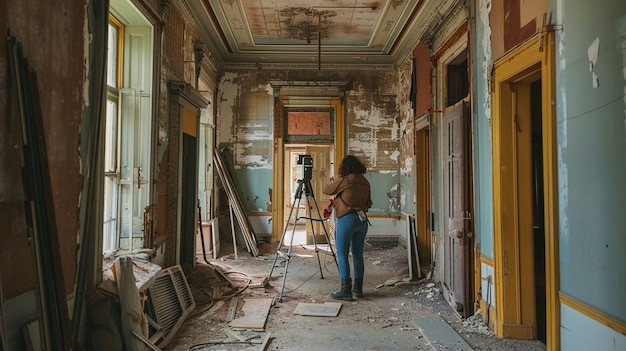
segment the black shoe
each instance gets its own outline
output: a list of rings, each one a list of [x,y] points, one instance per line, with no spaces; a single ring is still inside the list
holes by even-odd
[[[354,284],[352,288],[352,293],[355,299],[356,298],[363,298],[363,293],[362,289],[363,283],[363,279],[361,278],[355,278],[354,280]]]
[[[341,279],[341,289],[340,291],[331,293],[330,296],[334,299],[346,301],[353,301],[351,279]]]

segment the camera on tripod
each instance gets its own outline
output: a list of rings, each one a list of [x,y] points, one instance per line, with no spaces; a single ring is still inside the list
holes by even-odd
[[[303,155],[298,155],[298,159],[297,164],[301,166],[302,180],[302,181],[306,182],[310,181],[312,177],[313,159],[311,155],[305,155],[307,154]]]

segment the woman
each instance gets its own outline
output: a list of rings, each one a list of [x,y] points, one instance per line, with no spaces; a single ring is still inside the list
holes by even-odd
[[[352,301],[353,297],[362,298],[363,294],[362,290],[364,273],[363,249],[369,223],[366,213],[372,205],[369,181],[363,176],[367,169],[356,157],[348,155],[344,158],[339,167],[340,179],[332,182],[324,187],[323,194],[334,195],[334,208],[336,220],[336,248],[341,284],[341,290],[330,294],[331,298],[347,301]],[[352,254],[354,270],[354,285],[352,285],[350,267],[348,259],[350,248],[352,249]]]

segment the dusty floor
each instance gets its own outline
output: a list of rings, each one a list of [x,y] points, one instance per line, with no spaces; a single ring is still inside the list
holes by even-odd
[[[338,302],[329,297],[329,293],[338,289],[339,279],[336,265],[331,255],[320,252],[321,265],[317,260],[314,249],[293,245],[285,283],[282,302],[276,301],[267,314],[264,330],[257,331],[230,329],[228,318],[241,318],[241,309],[247,298],[278,298],[281,291],[284,264],[274,268],[269,284],[263,285],[276,256],[276,245],[260,243],[258,257],[253,257],[240,248],[237,260],[232,253],[206,264],[202,254],[199,258],[197,267],[187,278],[197,306],[164,350],[171,351],[202,350],[262,350],[265,339],[270,335],[264,350],[452,350],[457,349],[430,343],[412,320],[419,317],[441,317],[450,324],[474,350],[515,350],[536,351],[545,350],[545,346],[539,342],[507,340],[496,338],[483,324],[479,314],[464,321],[459,319],[442,297],[440,286],[429,280],[401,281],[408,276],[406,247],[398,246],[387,248],[367,248],[365,253],[366,271],[364,282],[364,298],[350,302],[344,302],[337,317],[304,316],[292,314],[299,302],[312,303]],[[232,296],[238,296],[237,311],[230,307]],[[220,287],[219,299],[211,298],[217,285]],[[325,278],[320,278],[320,264]]]

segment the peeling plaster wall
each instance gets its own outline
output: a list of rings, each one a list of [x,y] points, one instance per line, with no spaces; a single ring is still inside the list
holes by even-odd
[[[399,107],[400,125],[399,163],[400,193],[401,212],[415,215],[416,208],[415,195],[416,189],[415,164],[414,113],[411,100],[411,77],[413,61],[410,57],[406,59],[404,64],[400,66],[398,71],[397,96],[397,103]]]
[[[401,189],[399,175],[401,156],[400,148],[402,120],[398,111],[397,89],[398,77],[396,71],[340,71],[288,70],[284,71],[270,70],[239,70],[225,73],[219,82],[216,105],[217,144],[223,149],[227,147],[232,160],[238,186],[246,210],[253,211],[266,208],[269,201],[269,190],[272,186],[274,93],[270,82],[274,80],[287,81],[305,81],[313,85],[331,81],[346,82],[346,112],[347,152],[362,158],[368,168],[367,177],[373,185],[373,213],[398,213],[401,208]]]
[[[354,89],[347,95],[347,153],[361,158],[368,168],[368,178],[372,184],[372,195],[373,205],[370,211],[374,213],[378,212],[387,213],[398,213],[401,209],[401,181],[399,177],[400,145],[400,126],[401,120],[398,111],[396,96],[397,86],[397,77],[394,71],[379,77],[380,81],[364,80],[354,82]]]
[[[557,31],[556,54],[557,102],[557,132],[559,211],[560,285],[562,292],[618,320],[626,321],[626,305],[623,301],[623,293],[626,289],[626,257],[623,252],[626,245],[626,189],[623,185],[626,168],[626,130],[625,125],[626,97],[626,2],[619,0],[604,1],[602,6],[582,0],[556,1],[557,25],[562,25],[563,31]],[[588,318],[574,311],[563,315],[562,325],[563,345],[578,349],[589,340]],[[615,340],[623,346],[626,342],[625,336],[613,331],[613,341],[607,339],[600,348],[613,349]]]
[[[234,75],[227,73],[221,80],[219,92],[219,98],[220,104],[218,114],[218,145],[230,145],[231,150],[234,154],[234,168],[271,169],[273,152],[273,90],[265,75],[251,73]]]
[[[248,73],[226,73],[221,79],[218,89],[218,109],[216,119],[217,129],[217,144],[220,149],[227,147],[229,155],[229,163],[234,169],[237,188],[245,209],[249,211],[268,210],[270,202],[269,190],[272,186],[273,148],[273,91],[265,74],[259,74],[253,71]]]
[[[477,241],[480,245],[481,255],[494,259],[493,244],[493,191],[491,151],[491,128],[490,121],[491,111],[490,88],[490,76],[492,64],[491,30],[490,15],[492,8],[492,0],[479,0],[477,6],[476,39],[472,44],[476,45],[473,71],[477,86],[471,88],[474,92],[473,97],[473,121],[476,134],[473,139],[475,149],[473,154],[475,170],[474,174],[476,187],[474,193],[477,220],[474,222]]]

